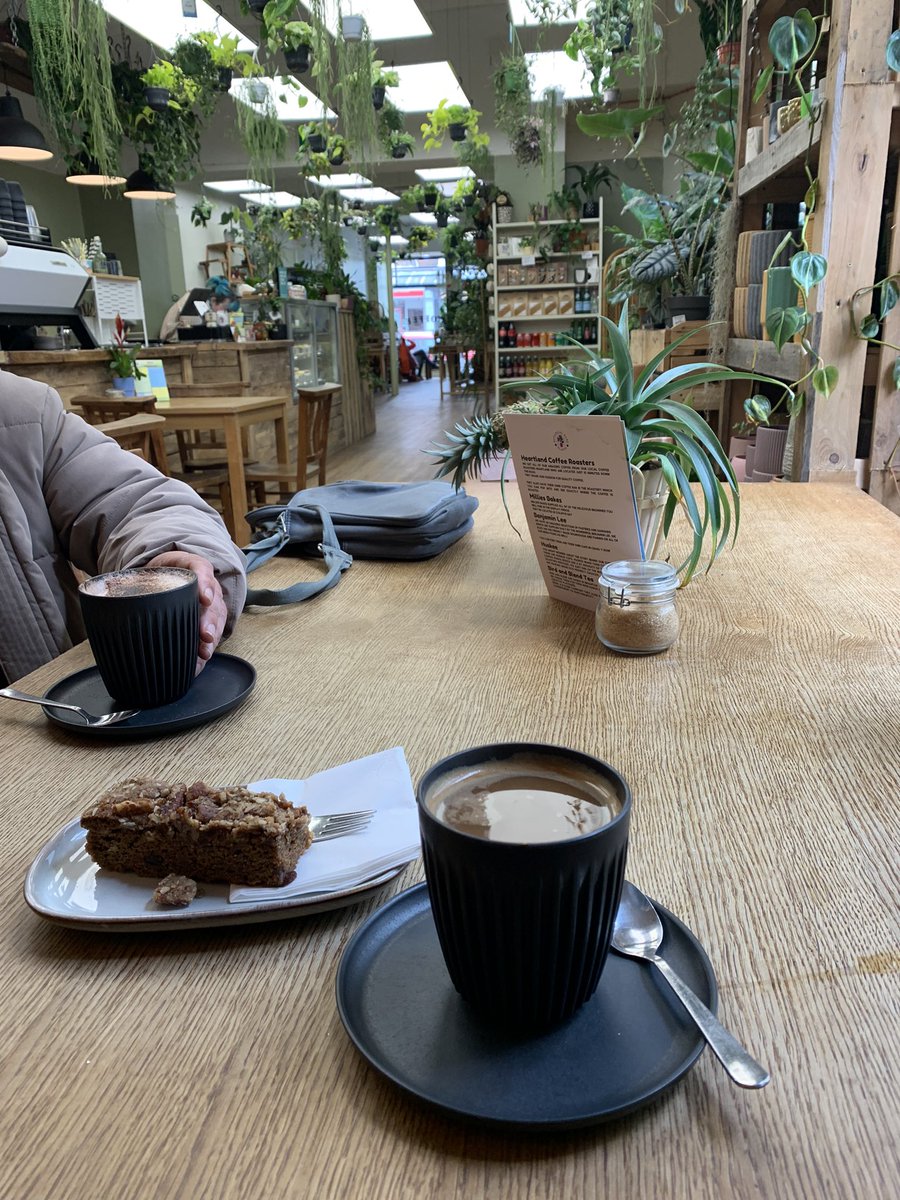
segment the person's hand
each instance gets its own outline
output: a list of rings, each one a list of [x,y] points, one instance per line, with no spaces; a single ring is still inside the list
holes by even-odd
[[[180,551],[170,551],[156,556],[145,565],[152,567],[176,567],[190,569],[197,575],[200,601],[200,636],[196,674],[200,672],[213,653],[221,638],[227,616],[227,610],[222,591],[211,563],[203,557]]]

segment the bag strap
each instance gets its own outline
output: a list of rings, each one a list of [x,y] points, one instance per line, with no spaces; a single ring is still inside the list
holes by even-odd
[[[246,604],[274,606],[296,603],[309,599],[333,587],[339,582],[340,576],[352,563],[352,556],[341,549],[330,514],[321,505],[309,504],[301,507],[313,516],[318,516],[322,526],[322,540],[317,547],[322,554],[327,568],[326,574],[319,580],[298,583],[283,589],[248,589]],[[279,516],[273,533],[244,549],[248,574],[273,557],[291,540],[288,531],[288,513],[286,509]],[[294,511],[300,510],[301,506],[295,506]]]

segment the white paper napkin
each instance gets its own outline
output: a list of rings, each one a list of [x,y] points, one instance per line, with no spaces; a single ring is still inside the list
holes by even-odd
[[[280,888],[230,887],[229,902],[236,903],[295,897],[309,893],[341,890],[414,860],[420,853],[420,835],[416,804],[409,770],[402,747],[395,748],[323,771],[305,780],[269,779],[249,783],[250,790],[282,793],[294,805],[305,804],[313,817],[342,812],[375,809],[372,821],[363,833],[315,843],[299,859],[296,880]]]

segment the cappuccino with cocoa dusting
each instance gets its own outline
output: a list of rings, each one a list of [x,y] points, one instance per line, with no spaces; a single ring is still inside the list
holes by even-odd
[[[110,573],[92,578],[81,584],[81,590],[92,596],[115,598],[121,598],[147,594],[156,594],[173,590],[191,583],[195,578],[194,572],[186,569],[171,567],[142,567]]]
[[[438,820],[455,830],[487,840],[525,844],[560,841],[586,835],[607,824],[621,811],[621,802],[611,782],[601,775],[574,766],[570,760],[525,754],[458,768],[436,780],[426,798],[426,806]]]

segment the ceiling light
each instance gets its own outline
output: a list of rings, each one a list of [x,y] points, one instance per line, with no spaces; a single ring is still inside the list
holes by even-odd
[[[39,129],[24,118],[19,100],[12,96],[7,87],[6,95],[0,98],[0,159],[6,161],[25,162],[35,162],[50,159],[53,155]]]
[[[242,193],[241,198],[251,203],[279,208],[288,208],[300,204],[301,198],[291,193],[282,191],[273,191],[260,193]]]
[[[365,17],[371,40],[396,40],[432,36],[432,31],[414,0],[391,0],[390,4],[382,0],[353,0],[352,15]],[[332,36],[337,35],[340,0],[322,0],[323,19]],[[304,7],[309,9],[309,4],[304,2]]]
[[[399,77],[399,86],[390,89],[392,102],[403,112],[425,112],[435,109],[443,98],[451,105],[470,106],[470,101],[461,87],[449,62],[419,63],[395,68]]]
[[[183,12],[183,0],[156,0],[151,4],[141,4],[131,0],[101,0],[102,6],[111,17],[143,36],[152,43],[171,51],[179,39],[201,31],[213,32],[219,35],[237,36],[239,40],[237,48],[242,51],[252,52],[258,47],[233,25],[226,20],[204,0],[196,0],[197,17],[186,17]]]
[[[432,212],[417,212],[409,214],[410,220],[419,225],[436,226],[436,215]]]
[[[358,173],[349,172],[343,174],[316,176],[312,176],[309,181],[320,187],[328,189],[351,187],[366,187],[372,185],[372,181]]]
[[[67,182],[80,186],[96,186],[109,187],[123,185],[126,181],[125,177],[118,175],[108,176],[102,173],[98,163],[85,153],[81,153],[76,159],[66,177]]]
[[[286,122],[295,122],[325,119],[331,120],[336,119],[337,114],[323,105],[321,100],[293,76],[287,76],[289,83],[282,83],[282,78],[258,77],[251,79],[234,79],[229,90],[234,99],[256,109],[267,103],[265,99],[258,101],[253,96],[254,89],[261,85],[267,91],[278,120]],[[299,97],[306,97],[307,104],[301,107],[298,102]]]
[[[541,17],[535,15],[530,9],[527,0],[509,0],[510,18],[513,26],[536,25],[541,23]],[[576,0],[574,16],[569,11],[556,20],[548,23],[555,24],[573,24],[577,21],[586,18],[589,5],[592,0]]]
[[[123,195],[131,200],[166,200],[175,198],[175,191],[170,187],[159,183],[148,173],[141,168],[137,168],[126,180]]]
[[[456,181],[460,179],[474,177],[474,172],[469,166],[449,166],[445,167],[423,168],[415,169],[415,174],[421,179],[428,182],[445,182]]]
[[[592,96],[592,91],[588,69],[582,60],[572,61],[564,51],[531,53],[524,56],[528,64],[532,82],[532,94],[537,98],[550,89],[562,90],[564,98],[573,100]]]
[[[408,245],[408,239],[399,235],[392,235],[390,239],[391,246],[404,246]],[[386,244],[386,238],[383,234],[370,239],[382,245]]]
[[[206,181],[203,186],[208,189],[226,193],[238,193],[264,191],[268,190],[267,185],[254,179],[239,179],[235,180]]]
[[[346,198],[364,203],[386,203],[399,201],[400,197],[394,193],[380,187],[351,187],[340,189],[340,194]]]

